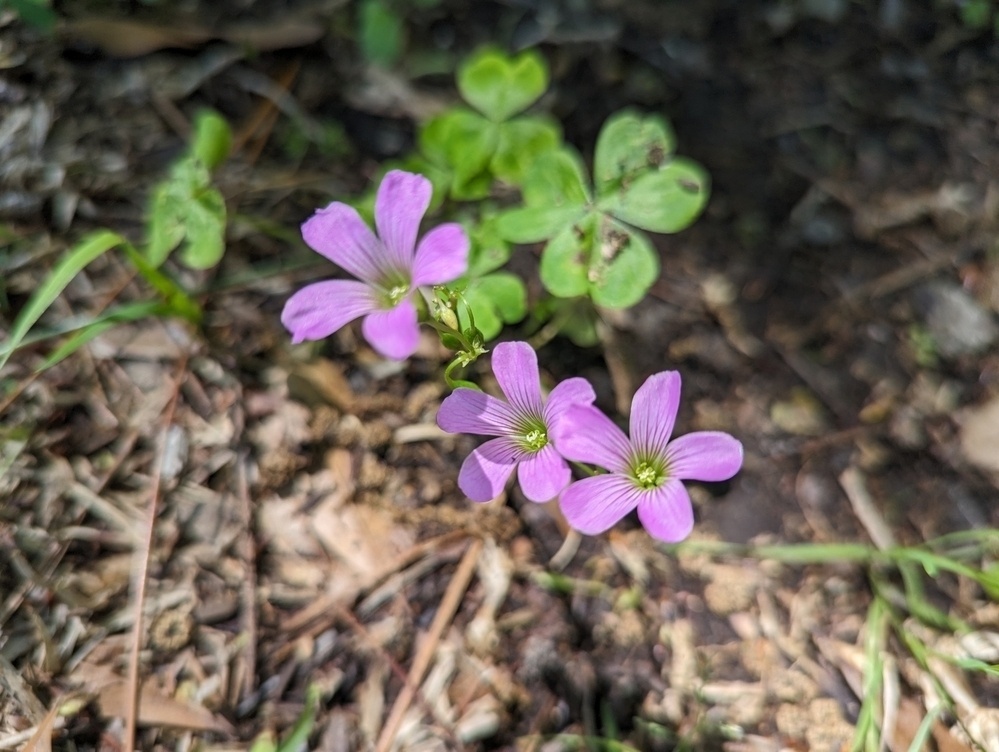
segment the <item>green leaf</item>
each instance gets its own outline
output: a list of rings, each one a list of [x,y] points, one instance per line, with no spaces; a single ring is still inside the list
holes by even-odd
[[[544,153],[556,150],[562,142],[561,130],[557,123],[544,118],[525,116],[508,121],[499,127],[498,143],[489,168],[499,180],[515,185],[520,185],[532,165]]]
[[[9,4],[23,21],[38,30],[47,33],[52,32],[58,20],[58,16],[51,9],[51,3],[47,0],[8,0]],[[0,2],[0,11],[6,3]]]
[[[551,238],[565,228],[569,227],[585,214],[585,207],[581,206],[555,207],[539,206],[514,208],[500,214],[497,220],[497,230],[501,237],[510,242],[517,243],[532,243]]]
[[[524,204],[528,206],[557,208],[569,206],[584,207],[590,200],[590,194],[587,186],[585,169],[578,155],[567,148],[545,153],[538,158],[526,176],[523,187]]]
[[[539,272],[542,283],[548,291],[557,297],[576,297],[589,293],[589,255],[596,218],[595,214],[588,214],[575,224],[566,227],[553,237],[543,251],[540,264]]]
[[[359,45],[366,59],[373,63],[390,68],[399,58],[402,51],[404,30],[401,18],[383,0],[362,0],[359,9],[358,28]]]
[[[208,269],[218,264],[222,257],[225,249],[226,207],[221,193],[216,188],[207,188],[200,193],[197,198],[188,205],[185,220],[186,242],[181,251],[181,262],[192,269]]]
[[[456,108],[447,111],[429,121],[422,129],[419,137],[421,149],[428,159],[448,168],[453,174],[452,194],[457,198],[479,198],[488,194],[491,178],[484,174],[495,150],[498,138],[497,126],[476,113],[464,108]],[[482,186],[484,176],[486,186]]]
[[[509,245],[498,231],[498,215],[490,214],[483,217],[479,222],[466,225],[466,229],[470,242],[469,264],[466,276],[473,279],[481,277],[504,265],[510,258],[511,250]]]
[[[703,210],[709,195],[709,179],[707,173],[697,164],[689,160],[677,158],[658,171],[642,174],[629,184],[623,184],[617,192],[603,198],[599,201],[598,206],[619,219],[640,228],[659,233],[672,233],[687,228]]]
[[[987,567],[982,571],[978,581],[989,598],[994,601],[999,602],[999,564],[993,563]]]
[[[476,327],[481,333],[485,341],[491,340],[499,334],[504,324],[513,324],[523,319],[527,312],[526,288],[520,278],[507,272],[498,272],[470,281],[463,294],[468,307],[472,310]]]
[[[150,204],[149,219],[147,225],[147,236],[146,257],[155,268],[162,265],[184,238],[184,217],[186,201],[186,193],[181,184],[169,179],[155,187]]]
[[[81,327],[50,354],[36,369],[36,373],[40,373],[52,367],[71,355],[81,347],[101,334],[123,322],[134,321],[149,317],[158,316],[170,313],[170,309],[159,301],[142,301],[122,306],[106,313]]]
[[[203,110],[197,113],[194,123],[194,133],[192,145],[192,154],[206,167],[211,171],[222,163],[229,155],[232,143],[232,132],[227,122],[219,114],[209,110]]]
[[[597,316],[592,304],[583,299],[586,304],[584,308],[575,303],[577,310],[576,314],[567,319],[561,330],[574,344],[580,347],[593,347],[601,341],[597,327]]]
[[[492,177],[488,172],[484,172],[465,178],[456,175],[451,188],[451,198],[457,201],[476,201],[484,199],[489,196],[493,182]]]
[[[526,51],[515,57],[510,57],[495,48],[486,48],[475,54],[460,67],[457,76],[458,89],[465,100],[495,123],[502,122],[525,109],[539,98],[548,86],[548,75],[546,66],[540,55],[533,51]]]
[[[88,236],[68,252],[56,265],[42,284],[38,287],[21,312],[10,331],[4,350],[0,355],[0,368],[2,368],[31,328],[77,274],[91,262],[113,248],[128,243],[122,236],[107,230],[102,230]]]
[[[658,255],[645,235],[603,216],[599,223],[599,232],[593,236],[595,245],[590,255],[590,265],[588,273],[591,297],[596,305],[611,308],[624,308],[638,303],[659,276],[660,265]]]
[[[962,4],[960,11],[961,19],[965,26],[971,29],[980,30],[985,29],[989,24],[992,14],[992,9],[990,0],[968,0]]]
[[[644,117],[630,111],[622,111],[610,117],[605,123],[598,137],[594,160],[595,193],[599,196],[605,196],[625,181],[646,170],[656,170],[670,158],[675,149],[675,136],[670,126],[663,118],[655,116]]]
[[[226,218],[226,207],[221,193],[212,186],[207,168],[197,159],[189,157],[175,164],[169,177],[154,190],[148,224],[146,257],[154,268],[162,265],[173,250],[186,238],[186,244],[181,256],[181,261],[192,268],[203,269],[216,265],[224,252],[224,238]]]

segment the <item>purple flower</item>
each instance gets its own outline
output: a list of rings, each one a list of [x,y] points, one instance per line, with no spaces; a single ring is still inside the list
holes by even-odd
[[[498,497],[516,467],[522,491],[533,502],[545,502],[557,496],[571,480],[571,470],[550,439],[551,433],[563,414],[574,405],[591,405],[595,398],[593,388],[585,379],[578,377],[565,380],[552,389],[546,404],[542,397],[536,352],[525,342],[500,343],[493,349],[492,368],[506,401],[473,389],[458,388],[442,402],[437,419],[439,426],[447,432],[479,434],[498,437],[486,442],[471,453],[463,463],[458,479],[459,488],[473,501],[484,502]]]
[[[337,201],[316,212],[302,227],[303,238],[309,246],[361,280],[329,280],[308,285],[294,294],[286,303],[281,318],[295,343],[325,338],[354,319],[364,316],[362,329],[365,339],[381,354],[392,359],[405,359],[415,351],[419,337],[416,307],[411,297],[419,286],[448,283],[464,274],[468,264],[468,239],[459,224],[443,224],[430,231],[415,245],[420,223],[431,199],[431,182],[421,175],[394,170],[386,174],[378,190],[375,206],[376,237],[352,207]]]
[[[554,428],[553,437],[558,450],[569,460],[593,464],[608,469],[609,473],[579,480],[568,487],[560,496],[560,505],[569,525],[586,534],[598,534],[607,530],[637,507],[639,519],[650,535],[662,541],[676,542],[685,538],[693,528],[693,509],[682,480],[719,481],[731,478],[742,466],[743,450],[741,443],[728,434],[720,432],[694,432],[670,441],[679,405],[681,378],[679,372],[667,371],[653,375],[638,389],[633,400],[630,423],[631,440],[607,417],[593,406],[573,406],[568,409]]]

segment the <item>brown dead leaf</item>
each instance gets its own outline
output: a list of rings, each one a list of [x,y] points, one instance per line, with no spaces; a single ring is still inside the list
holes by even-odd
[[[191,25],[185,26],[173,25],[163,26],[128,20],[99,18],[84,18],[66,23],[61,30],[61,35],[71,44],[95,46],[115,57],[137,57],[165,48],[191,48],[210,40],[213,36],[208,30]]]
[[[112,56],[125,58],[138,57],[163,49],[174,48],[194,48],[214,39],[219,39],[240,47],[263,51],[301,47],[317,41],[326,31],[320,20],[307,18],[235,24],[213,31],[192,23],[164,25],[124,19],[94,18],[81,18],[67,23],[61,29],[62,37],[70,44],[93,46]]]
[[[358,505],[342,506],[337,499],[333,498],[317,507],[312,516],[312,522],[317,536],[326,549],[356,573],[365,577],[384,569],[385,562],[393,560],[413,544],[411,532],[395,524],[389,511]]]
[[[308,45],[322,38],[326,30],[324,25],[319,19],[289,19],[281,22],[269,21],[240,24],[219,30],[218,37],[233,44],[258,51],[265,51],[296,48]]]
[[[140,693],[138,712],[138,722],[143,725],[152,726],[167,726],[191,730],[208,731],[230,734],[234,732],[233,727],[224,719],[203,708],[187,705],[161,693],[150,681],[143,683]],[[97,700],[102,716],[122,716],[128,703],[128,682],[122,679],[117,679],[101,687],[97,693]]]
[[[344,412],[352,412],[356,401],[356,396],[341,368],[330,360],[321,358],[309,363],[295,363],[288,377],[289,392],[293,398],[299,399],[309,405],[325,402],[331,404]]]
[[[138,723],[148,726],[165,726],[202,731],[213,731],[226,734],[234,733],[233,727],[223,718],[219,717],[202,707],[191,706],[163,693],[151,680],[146,680],[141,687],[138,705]],[[114,672],[107,665],[84,661],[74,671],[71,678],[81,684],[81,691],[95,696],[101,714],[107,717],[123,717],[129,702],[129,683]],[[99,659],[102,651],[95,650],[92,657]],[[113,640],[106,640],[110,649]]]

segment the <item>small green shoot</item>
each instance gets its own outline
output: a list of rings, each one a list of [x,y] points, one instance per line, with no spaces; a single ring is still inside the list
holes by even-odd
[[[195,120],[193,141],[189,153],[172,166],[168,178],[157,186],[152,196],[147,227],[148,242],[146,256],[153,267],[160,267],[181,243],[180,261],[192,269],[206,269],[217,266],[225,250],[226,205],[221,193],[211,183],[211,171],[227,157],[231,144],[231,132],[224,120],[214,113],[202,112]]]

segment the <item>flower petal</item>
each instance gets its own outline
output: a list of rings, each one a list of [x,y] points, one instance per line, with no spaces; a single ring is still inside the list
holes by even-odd
[[[551,429],[569,407],[574,404],[583,405],[592,405],[596,398],[593,386],[583,377],[572,377],[561,382],[550,392],[543,414],[546,425]]]
[[[727,433],[712,431],[689,433],[670,442],[665,454],[670,477],[682,480],[717,481],[727,480],[732,477],[740,470],[743,460],[743,448],[741,443]]]
[[[431,200],[432,186],[429,180],[421,175],[393,169],[385,175],[378,189],[375,205],[375,221],[379,235],[386,249],[388,258],[392,269],[410,271],[413,267],[414,247],[420,224]]]
[[[549,434],[560,454],[568,460],[589,463],[616,472],[625,472],[632,450],[627,437],[613,422],[596,407],[584,405],[570,405],[553,425],[549,426]]]
[[[625,477],[617,474],[609,474],[582,479],[568,486],[562,493],[559,499],[561,509],[566,519],[573,528],[585,534],[594,535],[606,531],[633,510],[639,504],[640,498],[644,492],[637,488]]]
[[[361,280],[370,283],[378,283],[383,276],[387,263],[384,246],[376,237],[354,208],[339,202],[334,202],[322,209],[317,210],[313,216],[303,224],[301,229],[303,238],[311,248]]]
[[[497,436],[505,436],[511,434],[515,429],[516,416],[508,404],[492,396],[474,389],[458,388],[442,402],[437,415],[437,423],[444,430],[451,433],[464,433]]]
[[[666,371],[651,375],[637,391],[632,402],[630,424],[631,442],[638,452],[655,456],[661,456],[666,447],[673,430],[679,405],[681,385],[681,377],[679,371]]]
[[[448,223],[440,225],[427,233],[419,242],[413,263],[412,286],[443,284],[461,277],[468,270],[469,241],[464,229],[458,223]]]
[[[329,280],[308,285],[291,296],[286,303],[281,315],[282,324],[292,333],[292,343],[325,338],[349,322],[376,309],[377,305],[372,290],[364,283],[351,280]]]
[[[673,479],[654,490],[644,492],[638,504],[638,515],[642,524],[651,536],[661,541],[669,543],[679,542],[689,535],[693,527],[693,510],[689,496],[681,481]]]
[[[518,461],[523,457],[523,452],[508,438],[497,438],[486,442],[471,453],[463,462],[458,478],[459,487],[471,501],[483,502],[490,501],[501,494]]]
[[[513,408],[523,415],[542,418],[544,410],[541,395],[537,356],[533,348],[525,342],[516,341],[501,343],[495,346],[492,356],[492,369],[501,389]]]
[[[519,464],[518,475],[521,488],[525,495],[530,501],[539,503],[548,501],[554,498],[567,486],[571,479],[571,471],[567,463],[550,443],[538,452],[526,454]]]
[[[392,309],[375,311],[366,317],[362,325],[362,331],[365,338],[377,352],[388,358],[399,360],[407,358],[415,352],[419,339],[419,333],[416,308],[410,299],[405,299]]]

